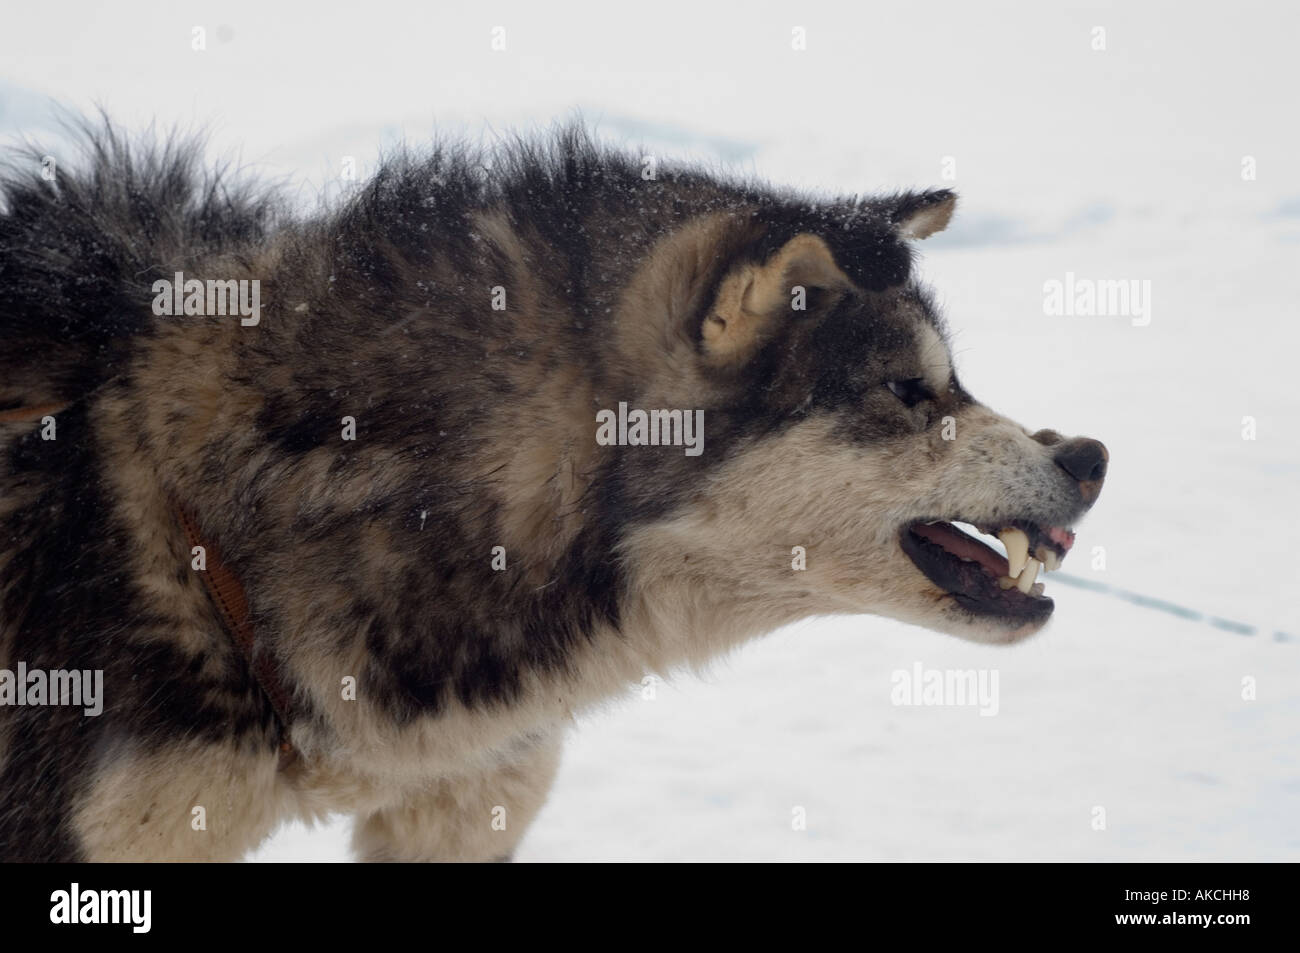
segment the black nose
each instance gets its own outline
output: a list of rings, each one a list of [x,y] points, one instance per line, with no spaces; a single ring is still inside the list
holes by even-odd
[[[1091,503],[1099,493],[1107,471],[1108,453],[1104,445],[1099,441],[1088,438],[1074,438],[1058,445],[1054,454],[1054,460],[1059,466],[1080,484],[1082,494],[1085,502]]]

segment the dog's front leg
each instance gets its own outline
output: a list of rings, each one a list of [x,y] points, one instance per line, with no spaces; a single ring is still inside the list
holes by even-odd
[[[518,842],[544,803],[558,768],[562,739],[560,733],[529,745],[527,750],[496,768],[483,773],[440,780],[428,788],[408,794],[383,809],[357,819],[352,845],[359,859],[367,861],[406,862],[436,861],[479,862],[511,860]]]

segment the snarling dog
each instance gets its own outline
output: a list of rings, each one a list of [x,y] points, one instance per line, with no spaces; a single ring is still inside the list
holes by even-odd
[[[616,153],[571,127],[547,139],[396,155],[333,212],[296,216],[267,193],[203,173],[197,147],[133,145],[109,128],[87,134],[89,158],[39,168],[20,156],[4,180],[0,224],[0,666],[9,676],[0,711],[0,855],[5,859],[237,859],[286,818],[355,813],[357,853],[370,860],[485,860],[509,857],[546,796],[571,716],[651,674],[706,661],[745,640],[814,613],[880,614],[979,641],[1011,643],[1041,629],[1054,608],[1036,577],[1070,550],[1073,524],[1098,496],[1108,461],[1100,442],[1028,430],[978,403],[959,383],[934,302],[912,277],[912,243],[946,227],[957,200],[946,190],[827,201]],[[34,673],[102,672],[102,712],[70,705]],[[1003,536],[1005,554],[976,531]]]

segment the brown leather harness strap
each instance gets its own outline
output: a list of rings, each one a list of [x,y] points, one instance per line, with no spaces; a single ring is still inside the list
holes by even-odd
[[[27,407],[21,407],[0,411],[0,423],[21,422],[29,422],[39,420],[45,416],[54,414],[71,405],[66,402],[61,402]]]
[[[214,544],[202,540],[196,521],[186,509],[173,501],[172,508],[191,546],[203,546],[206,569],[200,573],[205,589],[217,609],[226,631],[246,661],[253,676],[271,704],[276,716],[279,741],[279,764],[282,769],[293,763],[298,755],[289,740],[288,731],[292,721],[292,697],[286,689],[275,656],[267,650],[259,651],[245,591],[237,578],[221,560],[219,551]],[[65,402],[14,408],[0,411],[0,423],[34,422],[65,409],[72,404]]]
[[[285,687],[279,667],[272,653],[264,648],[259,650],[245,590],[238,579],[222,560],[219,549],[211,542],[204,542],[192,514],[180,504],[174,504],[173,508],[191,547],[200,546],[204,548],[206,568],[200,575],[228,633],[245,659],[255,679],[269,700],[276,715],[279,737],[280,767],[284,768],[297,757],[287,734],[292,721],[292,697]]]

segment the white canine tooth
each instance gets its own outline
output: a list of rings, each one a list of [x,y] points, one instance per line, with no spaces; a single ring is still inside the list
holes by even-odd
[[[997,535],[1006,548],[1009,565],[1008,575],[1013,578],[1020,576],[1028,558],[1029,541],[1027,536],[1024,532],[1017,529],[1005,529]]]
[[[999,587],[1003,590],[1008,590],[1016,585],[1016,580],[1008,576],[1002,576],[997,579]]]
[[[1060,560],[1056,553],[1050,549],[1045,552],[1045,559],[1042,561],[1046,571],[1049,572],[1057,570],[1061,565]]]
[[[1016,582],[1016,587],[1021,593],[1028,594],[1036,580],[1041,563],[1035,559],[1029,557],[1024,569],[1019,575]]]

